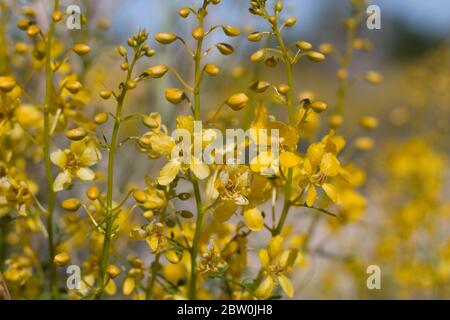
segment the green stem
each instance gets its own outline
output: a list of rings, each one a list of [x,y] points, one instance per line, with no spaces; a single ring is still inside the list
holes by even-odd
[[[50,157],[51,131],[51,126],[50,117],[52,100],[51,99],[52,82],[53,72],[51,68],[51,53],[52,43],[55,25],[52,19],[51,21],[46,44],[45,53],[46,59],[45,63],[46,81],[46,86],[44,108],[44,152],[45,168],[47,183],[48,204],[47,215],[48,251],[49,250],[50,282],[52,299],[57,299],[59,294],[58,290],[56,266],[53,262],[53,259],[55,254],[54,231],[53,219],[56,200],[56,195],[53,189],[53,184],[52,165]],[[53,11],[57,11],[59,6],[59,0],[55,0]]]
[[[289,56],[289,52],[285,44],[280,32],[278,28],[278,24],[273,25],[273,31],[278,42],[281,50],[283,54],[283,58],[285,63],[286,69],[286,74],[288,85],[290,89],[287,95],[287,103],[289,116],[289,120],[291,124],[295,124],[295,116],[294,103],[295,99],[294,96],[293,77],[292,64]]]
[[[105,232],[100,264],[100,268],[97,291],[94,299],[101,299],[105,286],[105,282],[106,268],[109,262],[110,252],[110,247],[112,232],[114,221],[113,198],[114,177],[115,161],[116,151],[118,143],[118,137],[122,120],[121,118],[122,114],[122,109],[128,90],[126,84],[131,78],[133,70],[138,58],[139,49],[138,49],[128,70],[126,80],[123,84],[123,88],[121,93],[117,100],[117,105],[113,130],[109,149],[108,160],[106,205],[105,222]]]
[[[7,8],[5,1],[1,0],[0,3],[1,16],[0,19],[0,74],[4,75],[9,72],[9,62],[7,42],[6,38],[7,36],[8,15]]]
[[[203,38],[198,40],[194,57],[195,62],[194,77],[194,82],[195,80],[193,92],[194,96],[194,104],[193,108],[194,118],[197,121],[201,120],[201,111],[200,104],[201,106],[200,88],[202,76],[201,61],[202,56],[203,52]],[[199,27],[203,29],[204,25],[204,12],[206,11],[207,1],[204,1],[201,9],[198,14]]]
[[[197,274],[198,276],[197,267],[197,258],[199,247],[202,226],[204,213],[202,209],[202,203],[200,191],[198,181],[193,179],[192,182],[194,190],[195,199],[196,199],[197,212],[196,227],[192,246],[191,251],[191,274],[188,295],[189,299],[194,300],[196,299],[196,294]]]
[[[276,236],[280,234],[283,228],[291,205],[290,197],[291,199],[292,188],[293,170],[289,169],[285,188],[284,201],[283,209],[277,227],[272,231],[273,236]]]

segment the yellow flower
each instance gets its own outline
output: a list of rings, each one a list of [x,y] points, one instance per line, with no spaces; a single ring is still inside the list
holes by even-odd
[[[260,231],[264,226],[264,219],[262,213],[259,209],[255,208],[251,208],[244,211],[244,217],[246,221],[248,228],[253,231]]]
[[[256,296],[261,299],[266,299],[270,297],[276,280],[284,292],[288,297],[292,298],[294,294],[294,288],[289,278],[285,276],[285,273],[290,271],[294,265],[298,257],[298,253],[296,249],[286,250],[283,249],[283,244],[284,238],[279,235],[272,238],[270,241],[267,249],[260,249],[258,254],[263,272],[264,270],[265,277],[254,292]]]
[[[101,154],[92,141],[75,141],[71,143],[69,149],[55,151],[51,155],[51,161],[63,171],[58,174],[54,182],[53,188],[55,192],[61,191],[69,186],[74,178],[78,178],[84,181],[92,181],[95,177],[95,173],[88,167],[95,165],[101,158]]]

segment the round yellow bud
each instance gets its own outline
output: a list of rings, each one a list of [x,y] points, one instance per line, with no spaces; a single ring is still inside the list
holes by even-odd
[[[280,84],[279,86],[278,84],[277,90],[281,95],[285,95],[290,91],[290,87],[288,85],[284,84]]]
[[[70,258],[69,254],[67,252],[63,252],[54,256],[53,261],[57,266],[62,267],[66,265],[69,262]]]
[[[288,27],[293,27],[297,22],[297,18],[295,17],[291,17],[289,18],[285,21],[285,25]]]
[[[222,28],[225,34],[230,37],[235,37],[240,35],[241,34],[240,30],[235,27],[234,27],[230,25],[226,25],[222,27]]]
[[[100,125],[106,123],[108,119],[108,113],[104,112],[103,112],[96,114],[94,117],[94,122],[98,125]]]
[[[184,18],[187,18],[190,14],[190,9],[186,7],[182,8],[181,8],[178,13],[179,13],[180,16]]]
[[[15,52],[19,54],[23,54],[27,52],[28,48],[27,44],[23,42],[18,42],[20,43],[16,43],[15,48]]]
[[[320,52],[324,54],[329,54],[333,52],[334,50],[334,46],[332,44],[328,43],[323,43],[319,45],[319,52]]]
[[[66,137],[70,140],[75,141],[79,141],[85,138],[88,134],[88,132],[83,128],[79,127],[67,131],[65,134]]]
[[[338,69],[336,74],[338,78],[338,79],[343,80],[347,79],[348,75],[348,71],[345,69],[341,69],[343,68],[339,69]]]
[[[28,27],[27,31],[27,35],[30,37],[34,37],[38,34],[40,33],[40,28],[36,25],[32,25]]]
[[[126,86],[128,90],[132,90],[136,88],[137,84],[137,82],[133,80],[128,80],[126,84]]]
[[[179,263],[181,260],[183,255],[182,252],[178,252],[173,250],[168,250],[165,255],[167,259],[170,263],[175,264]]]
[[[234,52],[234,48],[230,45],[225,43],[218,43],[216,46],[220,53],[222,53],[224,55],[230,55]]]
[[[246,107],[250,99],[249,98],[246,94],[242,93],[237,93],[228,98],[228,99],[226,102],[226,103],[229,107],[235,111],[238,111]]]
[[[67,90],[73,94],[74,94],[78,93],[81,89],[82,87],[81,83],[75,80],[68,80],[64,85]]]
[[[319,52],[313,51],[309,52],[307,54],[308,59],[313,62],[321,62],[325,60],[326,59],[325,55]]]
[[[261,49],[255,52],[251,55],[250,60],[253,62],[259,62],[264,61],[264,60],[266,57],[266,51],[265,49]]]
[[[121,70],[126,71],[128,70],[129,66],[130,65],[126,62],[122,62],[120,66]]]
[[[64,200],[61,205],[61,207],[65,210],[73,212],[78,211],[79,207],[80,209],[81,204],[79,200],[75,198],[71,198]]]
[[[182,102],[185,98],[185,94],[183,90],[176,88],[167,88],[165,92],[165,96],[168,101],[173,104],[178,104]]]
[[[139,203],[143,203],[147,202],[147,196],[145,192],[141,190],[136,190],[133,192],[133,196],[135,200]]]
[[[127,56],[128,52],[126,48],[124,46],[120,45],[117,48],[117,52],[118,52],[120,56],[125,57]]]
[[[192,37],[197,40],[199,40],[203,39],[205,34],[204,33],[203,29],[200,27],[196,27],[192,32]]]
[[[327,104],[325,102],[321,101],[313,101],[309,106],[314,112],[319,113],[320,113],[326,110],[327,108]]]
[[[343,124],[343,120],[344,121],[342,116],[336,114],[336,115],[331,116],[329,120],[329,125],[334,129],[338,128]]]
[[[379,123],[377,118],[370,116],[365,116],[360,119],[360,125],[364,128],[369,129],[373,129],[377,128]]]
[[[112,279],[113,279],[119,276],[121,272],[121,270],[116,266],[111,264],[106,267],[106,274]]]
[[[7,76],[4,76],[0,77],[0,90],[3,92],[7,93],[12,91],[16,86],[16,82],[14,78]]]
[[[375,71],[367,71],[365,75],[365,80],[372,84],[380,84],[383,80],[383,76],[379,73]]]
[[[266,81],[256,81],[250,85],[250,89],[258,93],[260,93],[264,92],[270,87],[270,83]]]
[[[61,11],[56,11],[52,13],[52,20],[56,23],[60,22],[62,19],[64,15]]]
[[[205,72],[210,75],[213,76],[215,76],[219,74],[220,70],[215,64],[206,64],[204,68]]]
[[[93,201],[97,200],[100,196],[100,192],[97,186],[93,185],[94,186],[91,186],[87,189],[86,194],[89,199]]]
[[[144,218],[149,220],[153,218],[154,214],[155,213],[151,210],[146,210],[145,212],[144,210],[143,216]]]
[[[147,69],[144,73],[146,75],[147,75],[152,78],[160,78],[164,76],[168,71],[168,67],[165,65],[157,65]]]
[[[101,98],[106,100],[110,98],[112,93],[110,92],[112,91],[106,90],[101,90],[99,94]]]
[[[263,36],[263,34],[259,32],[254,32],[248,35],[248,40],[252,42],[257,42],[261,40]]]
[[[81,43],[80,44],[76,44],[72,49],[75,53],[81,56],[83,56],[89,53],[91,49],[88,45]]]
[[[312,44],[306,41],[298,41],[296,44],[297,48],[303,50],[311,50],[312,48]]]
[[[20,19],[17,23],[17,27],[21,30],[24,31],[28,30],[28,29],[30,26],[31,25],[29,20],[25,19],[21,20]]]
[[[375,143],[373,139],[369,137],[359,137],[355,142],[355,148],[361,151],[367,151],[373,149]]]
[[[155,36],[155,40],[162,44],[166,45],[171,43],[175,41],[177,38],[177,36],[175,34],[167,32],[162,32],[164,33],[157,33]]]

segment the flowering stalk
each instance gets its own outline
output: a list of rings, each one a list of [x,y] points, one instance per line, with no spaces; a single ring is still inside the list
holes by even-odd
[[[127,74],[125,82],[121,84],[121,91],[120,96],[116,97],[117,105],[114,120],[114,125],[109,146],[108,155],[107,184],[105,222],[105,232],[103,245],[100,264],[99,281],[95,299],[101,299],[106,284],[105,282],[106,268],[109,261],[112,232],[115,219],[115,214],[113,206],[113,192],[114,182],[115,160],[116,152],[118,145],[118,137],[122,120],[122,110],[126,96],[129,90],[133,88],[134,82],[130,87],[130,83],[136,63],[142,55],[142,46],[147,38],[145,35],[145,40],[138,44],[132,61],[128,68]]]
[[[55,26],[53,19],[52,18],[46,41],[45,54],[46,89],[45,93],[44,112],[44,151],[45,167],[47,182],[48,205],[47,212],[47,222],[48,244],[49,255],[50,277],[51,294],[54,299],[58,298],[57,276],[56,265],[52,262],[55,255],[54,233],[53,226],[53,220],[56,198],[56,194],[53,187],[54,180],[52,173],[52,165],[50,155],[51,132],[50,113],[52,101],[51,96],[52,82],[53,72],[51,66],[51,55],[52,43]],[[58,11],[59,5],[59,0],[55,0],[54,5],[53,12]]]

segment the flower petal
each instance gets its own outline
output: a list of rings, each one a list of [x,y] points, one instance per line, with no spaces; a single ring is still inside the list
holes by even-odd
[[[95,178],[95,174],[91,169],[86,167],[82,167],[76,173],[79,178],[84,181],[93,181]]]
[[[57,166],[62,169],[65,169],[67,162],[67,156],[65,152],[61,150],[57,150],[57,151],[51,153],[50,157],[52,162],[53,163]]]
[[[284,275],[279,275],[277,278],[282,289],[288,297],[292,298],[294,294],[294,289],[292,283],[289,278],[288,278]]]
[[[93,147],[87,147],[82,153],[80,157],[79,156],[79,160],[82,165],[87,167],[96,164],[102,158],[101,154],[97,148]]]
[[[255,289],[255,294],[258,298],[263,299],[268,299],[270,296],[272,292],[274,286],[274,282],[271,276],[267,276],[260,284],[256,290]]]
[[[200,180],[206,179],[209,175],[210,174],[210,170],[208,166],[203,162],[195,158],[194,157],[191,161],[190,168],[194,175]]]
[[[301,164],[302,159],[296,154],[292,152],[284,152],[280,154],[280,163],[283,168],[292,168],[297,166],[300,164]]]
[[[315,186],[311,184],[308,189],[306,198],[306,202],[307,206],[312,207],[317,198],[317,192]]]
[[[59,173],[54,181],[53,188],[54,191],[57,192],[61,191],[68,187],[73,179],[68,171],[64,171],[64,172]]]
[[[339,202],[339,199],[336,187],[333,185],[328,183],[324,183],[322,186],[322,188],[330,199],[334,202],[337,203]]]
[[[181,163],[178,161],[170,161],[161,169],[160,174],[157,180],[160,185],[166,186],[170,184],[175,178],[179,172],[181,168]]]

